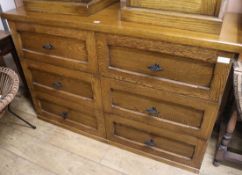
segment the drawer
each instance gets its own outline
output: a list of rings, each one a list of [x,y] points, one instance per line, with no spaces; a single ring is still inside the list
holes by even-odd
[[[27,76],[28,82],[31,82],[29,87],[35,91],[43,92],[45,93],[62,98],[63,99],[78,103],[83,105],[83,107],[95,107],[101,109],[101,98],[100,81],[92,75],[87,73],[76,71],[71,70],[51,65],[39,62],[34,62],[29,60],[23,62],[25,73]]]
[[[92,32],[68,29],[51,27],[39,25],[31,25],[23,23],[16,23],[16,29],[19,34],[21,42],[22,48],[22,57],[25,59],[30,59],[53,64],[70,68],[91,72],[96,72],[97,68],[97,63],[95,45],[94,33]]]
[[[214,1],[206,0],[171,0],[173,1],[167,0],[126,0],[127,2],[127,6],[129,7],[133,7],[149,9],[154,9],[168,11],[179,12],[197,14],[201,14],[214,16],[218,14],[217,13],[216,10],[219,9],[221,4],[220,4],[219,0],[212,0]]]
[[[71,127],[92,134],[104,137],[106,136],[104,126],[104,119],[102,114],[103,113],[98,110],[94,108],[90,107],[86,107],[84,108],[79,104],[72,102],[63,100],[63,99],[47,94],[41,92],[37,92],[36,99],[37,99],[38,109],[38,113],[40,116],[40,118],[48,120],[58,124]]]
[[[230,58],[232,55],[219,52],[215,50],[196,47],[169,43],[122,36],[99,34],[97,39],[98,49],[98,54],[101,73],[105,76],[129,81],[155,88],[197,97],[214,100],[218,100],[225,86],[231,67]],[[219,63],[217,61],[220,56],[226,57],[231,56],[224,59],[228,62]]]
[[[154,128],[150,126],[143,123],[136,122],[114,115],[105,115],[107,129],[107,137],[112,141],[138,150],[145,153],[151,157],[161,160],[164,159],[177,162],[183,164],[196,168],[200,168],[203,156],[206,146],[206,142],[203,141],[190,136],[171,132],[165,129],[161,128]]]
[[[117,114],[132,120],[134,120],[148,124],[159,128],[161,127],[172,130],[176,132],[181,133],[192,135],[203,139],[207,139],[211,135],[212,129],[217,117],[218,105],[214,103],[201,100],[201,99],[189,97],[165,91],[157,90],[127,82],[117,80],[113,80],[108,78],[101,78],[102,86],[102,93],[103,99],[104,109],[106,113]]]
[[[46,72],[43,70],[39,70],[32,67],[31,66],[31,71],[34,85],[47,86],[47,87],[55,89],[55,90],[64,91],[64,93],[69,94],[73,96],[79,96],[84,98],[93,99],[93,93],[92,86],[91,82],[86,81],[84,80],[80,80],[72,78],[61,76],[63,75],[56,73],[58,74]]]

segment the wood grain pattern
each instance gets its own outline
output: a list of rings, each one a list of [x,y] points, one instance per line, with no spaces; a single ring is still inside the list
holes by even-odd
[[[114,80],[106,78],[102,78],[102,90],[104,110],[106,113],[113,114],[117,114],[129,119],[134,120],[151,125],[157,127],[161,127],[169,129],[179,133],[183,133],[191,135],[205,139],[210,136],[212,131],[212,127],[206,127],[210,125],[213,125],[216,119],[218,108],[217,104],[205,101],[195,98],[191,98],[178,95],[164,91],[155,90],[150,88],[139,86],[134,84],[121,81]],[[157,110],[157,114],[151,114],[146,111],[151,108],[155,108]]]
[[[55,122],[68,127],[72,127],[78,130],[82,131],[99,136],[105,137],[104,119],[102,115],[102,110],[100,89],[100,85],[99,81],[87,73],[81,72],[72,71],[42,63],[36,63],[32,61],[24,61],[25,72],[27,73],[30,82],[30,86],[36,102],[35,107],[39,115],[44,119]],[[64,120],[59,116],[64,112],[68,112],[70,117],[68,120]],[[53,82],[57,81],[62,83],[62,87],[59,89],[53,88]],[[60,72],[57,75],[56,72]],[[59,115],[56,114],[58,111]]]
[[[59,2],[50,0],[49,1],[45,0],[24,0],[24,5],[27,10],[32,11],[60,14],[75,15],[79,15],[88,16],[95,13],[100,10],[108,6],[117,1],[118,0],[102,0],[82,1],[84,2],[78,1],[67,1],[63,0]]]
[[[136,49],[123,47],[113,46],[110,49],[110,67],[132,72],[139,73],[144,75],[151,76],[158,78],[164,78],[177,81],[186,83],[205,87],[209,87],[212,80],[214,64],[194,60],[183,57],[178,57],[171,55],[154,52],[152,52]],[[159,65],[160,70],[156,71],[149,70],[155,65]]]
[[[111,77],[116,79],[123,80],[158,89],[182,94],[214,101],[218,101],[221,97],[220,92],[224,90],[231,66],[231,62],[228,64],[224,64],[216,63],[218,56],[226,56],[233,60],[234,55],[227,54],[219,51],[199,48],[182,45],[174,45],[171,43],[166,43],[149,40],[143,40],[136,38],[99,34],[97,37],[97,50],[101,74],[106,77]],[[147,62],[151,61],[150,64],[156,64],[152,60],[157,53],[181,56],[184,57],[191,58],[190,63],[195,62],[197,67],[199,62],[201,65],[200,70],[196,70],[193,74],[186,72],[186,68],[181,69],[182,73],[172,75],[173,69],[169,70],[169,66],[167,74],[157,74],[163,76],[154,76],[158,72],[146,74],[140,66],[144,66],[147,56],[136,56],[139,52],[137,49],[150,58]],[[120,60],[118,63],[121,67],[116,67],[112,65],[112,58],[113,60],[112,49],[115,47],[122,47],[127,48],[124,59],[120,53],[115,55]],[[179,81],[179,76],[183,74],[183,80],[187,81],[188,77],[196,81],[205,81],[209,82],[209,85],[202,86],[195,83],[190,83]],[[160,56],[159,63],[163,62],[164,58]],[[170,59],[166,63],[167,66],[173,61]],[[137,61],[131,64],[131,61],[136,57]],[[207,76],[205,69],[209,70]],[[133,58],[125,59],[130,57],[131,53]],[[221,71],[219,71],[221,65],[223,67]],[[177,57],[178,61],[183,59]],[[123,65],[123,64],[127,60],[127,64]],[[196,77],[195,73],[198,73],[197,79]],[[145,60],[140,63],[142,58]],[[165,66],[163,70],[167,70]],[[181,61],[179,66],[182,66]],[[179,73],[179,70],[174,71]],[[207,67],[203,65],[210,65]],[[186,67],[190,67],[187,64]]]
[[[199,159],[202,159],[201,152],[204,152],[204,144],[202,140],[198,140],[195,138],[184,135],[179,134],[170,132],[161,128],[153,128],[143,123],[136,122],[129,120],[123,118],[118,116],[112,115],[106,115],[107,132],[108,138],[112,141],[118,142],[118,143],[141,150],[155,156],[166,157],[171,160],[192,166],[197,168],[200,167]],[[154,139],[155,145],[153,146],[148,146],[144,144],[145,140]],[[179,147],[184,147],[176,151],[171,153],[169,150],[175,149]],[[164,141],[160,146],[159,144],[162,139],[166,139],[170,141]],[[171,143],[175,140],[176,145]]]
[[[67,38],[62,38],[56,37],[49,35],[38,34],[23,32],[21,32],[21,36],[23,45],[23,49],[42,53],[51,56],[56,57],[60,57],[60,56],[65,58],[68,57],[71,59],[82,61],[84,62],[87,61],[87,54],[84,41],[83,43],[77,40],[71,40]],[[48,44],[52,46],[53,48],[48,49],[43,47]]]
[[[133,149],[134,154],[126,150],[131,148],[126,146],[125,151],[123,144],[121,149],[89,138],[43,121],[36,118],[36,116],[28,99],[22,97],[20,98],[16,98],[11,107],[22,116],[32,123],[38,125],[38,129],[34,132],[27,127],[23,127],[22,122],[10,115],[6,115],[0,122],[1,152],[0,160],[2,165],[1,173],[9,175],[10,174],[26,174],[30,173],[38,175],[51,175],[55,174],[62,175],[66,175],[69,166],[62,166],[63,161],[59,161],[59,157],[51,156],[54,150],[56,150],[55,154],[62,155],[68,152],[71,153],[65,156],[66,163],[73,160],[73,154],[80,157],[83,159],[78,160],[78,164],[75,164],[77,171],[71,171],[71,174],[79,174],[79,168],[83,171],[93,170],[93,168],[101,167],[104,174],[107,175],[108,173],[107,169],[111,169],[114,175],[124,174],[129,175],[138,174],[143,175],[152,174],[161,174],[165,172],[166,175],[172,175],[176,174],[185,175],[193,175],[195,174],[179,168],[175,168],[173,163],[165,159],[160,162],[147,158],[148,154],[145,155],[144,152]],[[240,174],[242,170],[227,166],[214,167],[211,163],[215,148],[216,142],[215,137],[212,137],[209,141],[200,174],[213,174],[218,173],[221,175],[226,175],[229,173]],[[92,171],[91,174],[96,175],[100,175],[101,171]],[[97,163],[92,168],[92,164],[86,164],[88,161]],[[60,166],[53,169],[52,165],[59,165],[60,162]],[[34,146],[30,146],[29,143],[38,144]],[[43,156],[43,148],[46,156]],[[46,161],[51,162],[46,165]],[[37,146],[39,150],[35,150]],[[23,147],[21,147],[24,142]],[[81,168],[80,166],[84,164]]]
[[[34,25],[29,25],[25,23],[17,23],[16,27],[21,37],[21,43],[23,51],[23,57],[26,59],[30,59],[66,67],[89,72],[97,72],[97,64],[95,43],[94,34],[93,32],[81,31],[61,28],[51,27],[36,24]],[[43,48],[46,45],[50,45],[53,47],[49,49]]]
[[[95,106],[100,110],[100,84],[98,79],[87,73],[75,71],[70,70],[59,67],[54,66],[43,63],[36,63],[32,61],[26,61],[27,70],[29,74],[31,81],[31,85],[35,90],[40,91],[45,91],[55,95],[61,98],[75,102],[81,103],[85,105]],[[52,84],[56,82],[61,82],[62,86],[59,88],[55,88]]]
[[[84,114],[83,114],[78,111],[71,110],[67,108],[60,105],[60,106],[57,105],[47,101],[41,100],[40,103],[43,111],[50,114],[58,116],[60,121],[66,123],[73,123],[73,125],[83,125],[87,127],[88,128],[92,128],[96,129],[97,127],[97,122],[95,116],[91,116]],[[88,108],[87,110],[89,110]],[[64,116],[65,115],[67,116]]]
[[[62,149],[60,145],[51,143],[51,141],[44,140],[38,137],[33,137],[29,134],[18,131],[12,132],[12,138],[11,135],[6,129],[1,132],[1,136],[5,141],[0,145],[5,147],[3,148],[12,152],[16,155],[21,157],[25,160],[33,159],[31,161],[34,165],[38,165],[44,169],[44,170],[52,172],[50,175],[56,174],[63,175],[77,175],[81,172],[85,172],[89,174],[93,174],[93,172],[97,172],[101,175],[123,175],[118,171],[112,170],[111,168],[107,168],[103,167],[98,163],[81,156],[74,154],[69,150]],[[47,127],[46,129],[51,132],[50,130],[59,132],[59,135],[61,135],[61,132],[65,130],[60,130],[56,127],[52,128],[52,129]],[[14,173],[21,174],[25,174],[25,171],[21,169],[24,169],[28,167],[21,167],[20,170]],[[40,170],[36,173],[30,170],[27,172],[39,175],[38,173],[45,172]],[[46,130],[46,138],[50,138],[55,137],[51,134],[48,134]],[[8,128],[8,129],[13,131],[13,128]],[[9,133],[3,137],[4,133]],[[82,137],[83,141],[85,141],[85,137]],[[10,145],[14,145],[19,145],[16,147]],[[82,138],[78,138],[79,141]],[[18,168],[17,164],[15,167]]]
[[[131,7],[145,8],[152,9],[156,9],[170,11],[174,11],[188,13],[201,14],[205,15],[209,15],[213,16],[215,15],[215,11],[218,4],[218,0],[192,0],[194,1],[188,0],[172,0],[174,1],[166,0],[127,0],[127,5]]]
[[[147,23],[145,24],[159,25],[161,26],[174,28],[192,31],[207,33],[219,35],[220,34],[223,22],[221,19],[215,17],[211,17],[195,15],[181,14],[173,12],[173,13],[162,11],[151,10],[134,8],[128,7],[123,7],[121,12],[122,20],[130,22]]]
[[[125,21],[142,23],[146,23],[154,25],[160,25],[162,26],[195,31],[216,34],[220,34],[222,26],[224,13],[226,8],[225,5],[228,3],[224,3],[228,0],[194,0],[196,1],[184,0],[171,1],[165,0],[128,0],[123,2],[121,13],[121,19]],[[223,4],[223,6],[220,5]]]
[[[225,22],[221,36],[200,33],[120,21],[117,4],[89,17],[74,16],[27,12],[21,8],[3,15],[9,18],[9,22],[17,49],[39,118],[65,128],[121,147],[161,161],[165,161],[177,166],[196,171],[200,168],[207,142],[215,122],[231,69],[231,59],[235,59],[242,46],[238,35],[238,16],[228,16]],[[49,41],[60,49],[53,52],[42,49],[43,43],[49,43]],[[227,63],[219,61],[218,57],[225,59]],[[154,149],[144,147],[144,142]],[[157,116],[151,116],[157,111]],[[150,67],[156,64],[156,68]],[[52,48],[47,45],[47,49]]]
[[[114,46],[121,46],[129,48],[133,48],[161,53],[183,57],[186,57],[202,61],[213,63],[215,63],[217,58],[216,58],[218,51],[215,49],[211,49],[200,47],[195,47],[191,45],[186,44],[180,45],[182,44],[176,44],[172,42],[168,42],[160,40],[158,41],[150,39],[145,39],[147,40],[137,37],[132,37],[120,35],[113,35],[109,34],[105,35],[100,33],[100,37],[98,34],[97,37],[105,38],[106,41],[109,45]]]
[[[92,134],[99,136],[104,137],[106,136],[104,128],[104,125],[102,113],[98,112],[99,111],[92,107],[85,107],[85,109],[83,109],[81,105],[76,103],[68,102],[66,102],[60,98],[39,92],[38,91],[38,96],[39,108],[41,109],[41,113],[38,114],[41,115],[46,118],[54,120],[59,123],[68,126],[70,126],[79,130]],[[67,116],[63,116],[64,113]]]
[[[87,98],[91,100],[93,99],[93,95],[92,86],[91,82],[87,82],[82,80],[73,79],[72,77],[66,77],[56,74],[49,73],[44,71],[40,71],[30,67],[30,68],[32,75],[33,80],[32,80],[34,85],[39,86],[46,86],[50,88],[53,88],[57,90],[64,91],[64,93],[76,95],[80,96],[84,98]]]
[[[0,152],[1,156],[0,158],[2,163],[1,173],[8,174],[27,174],[29,173],[37,175],[55,175],[55,174],[35,164],[30,161],[25,159],[20,156],[17,155],[10,151],[0,148]],[[11,167],[16,167],[14,168],[9,168]]]
[[[39,24],[50,26],[55,26],[61,28],[73,28],[79,30],[88,30],[98,32],[113,34],[124,35],[128,36],[141,38],[146,39],[152,39],[158,41],[164,41],[173,43],[177,43],[187,45],[191,45],[200,47],[232,52],[236,53],[241,52],[242,43],[241,26],[241,15],[229,13],[228,12],[224,18],[224,24],[220,35],[215,35],[209,34],[176,29],[174,28],[170,28],[136,23],[124,22],[120,20],[120,5],[121,4],[117,3],[89,17],[76,16],[62,15],[56,15],[44,13],[36,13],[26,12],[24,8],[20,8],[1,14],[2,18],[6,18],[10,21],[26,22],[31,24],[35,24],[37,20]],[[97,24],[93,22],[97,20],[102,23]]]

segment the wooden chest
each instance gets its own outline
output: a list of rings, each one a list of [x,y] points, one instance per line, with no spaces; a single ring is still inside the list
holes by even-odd
[[[224,15],[228,1],[229,0],[171,0],[173,1],[167,0],[124,0],[122,7],[122,20],[126,21],[143,23],[147,23],[155,25],[159,25],[163,26],[189,30],[201,32],[219,34],[221,30]]]
[[[122,23],[119,19],[119,4],[110,7],[103,11],[91,17],[68,17],[53,15],[33,13],[29,16],[23,9],[3,14],[8,20],[21,61],[38,117],[47,121],[69,129],[161,161],[197,172],[200,168],[206,147],[223,100],[231,69],[231,61],[241,48],[241,44],[226,44],[230,42],[220,42],[209,35],[192,37],[194,33],[183,33],[179,30],[175,30],[170,33],[162,32],[166,29],[138,24]],[[231,17],[228,21],[236,21]],[[98,19],[100,23],[93,23]],[[236,25],[231,22],[230,27]]]

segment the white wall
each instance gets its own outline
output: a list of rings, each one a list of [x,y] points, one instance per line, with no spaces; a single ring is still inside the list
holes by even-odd
[[[228,8],[228,11],[231,12],[242,13],[242,0],[230,0]]]
[[[6,10],[14,9],[15,8],[15,4],[14,0],[0,0],[0,3],[2,7],[3,11],[8,11]]]
[[[7,11],[15,8],[15,4],[14,0],[0,0],[0,4],[3,11]],[[2,22],[0,22],[0,29],[3,30],[4,29],[3,26]]]

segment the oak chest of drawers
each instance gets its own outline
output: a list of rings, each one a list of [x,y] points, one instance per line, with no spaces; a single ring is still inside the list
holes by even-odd
[[[232,59],[236,59],[242,45],[232,40],[236,35],[227,36],[222,32],[220,39],[215,36],[173,29],[166,33],[166,28],[121,22],[118,15],[119,3],[89,17],[63,16],[33,13],[26,13],[22,8],[3,14],[8,20],[27,80],[38,117],[47,121],[69,129],[150,157],[167,163],[194,171],[199,171],[208,140],[210,136],[222,103],[226,88],[229,84],[229,77],[231,69]],[[228,20],[234,28],[239,27],[235,21],[236,15],[228,15]]]

